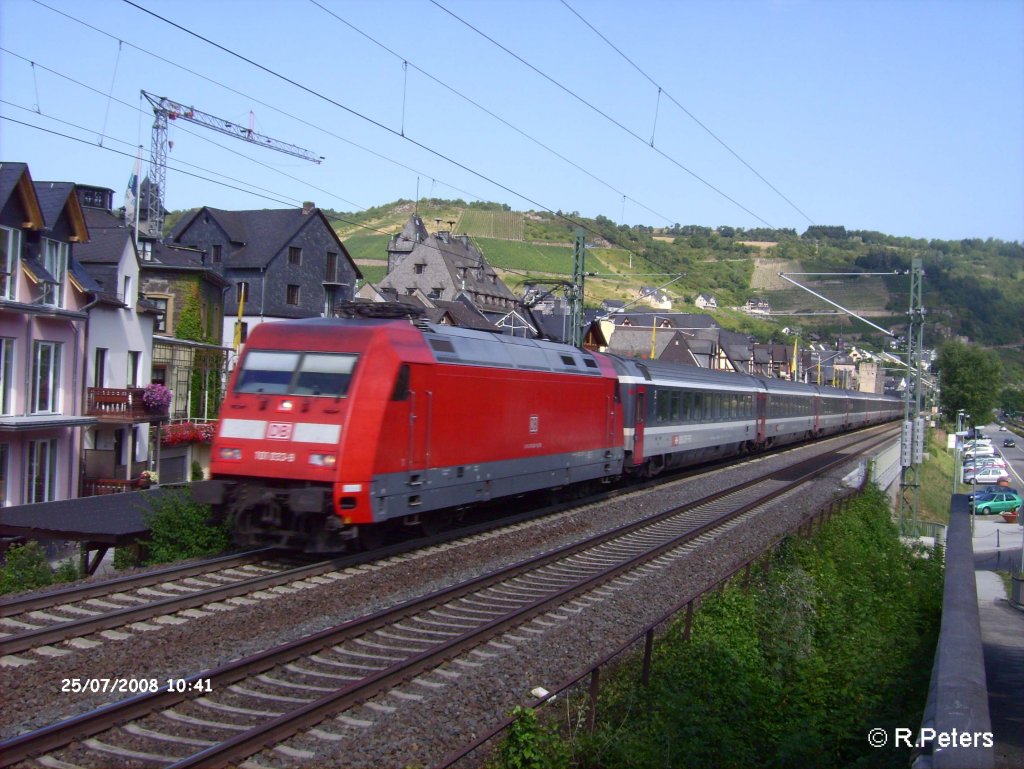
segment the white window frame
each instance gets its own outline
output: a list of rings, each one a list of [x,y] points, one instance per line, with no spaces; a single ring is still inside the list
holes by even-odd
[[[65,242],[49,239],[43,239],[42,259],[44,267],[56,279],[56,284],[47,284],[43,291],[44,296],[43,303],[57,307],[63,307],[64,287],[70,249],[69,244]]]
[[[62,346],[59,342],[38,340],[33,343],[30,411],[34,414],[59,414],[61,406],[60,370]],[[49,351],[49,365],[43,371],[45,351]],[[44,400],[42,384],[46,385],[48,395]]]
[[[25,502],[29,504],[43,502],[54,501],[56,497],[57,463],[58,443],[55,438],[28,442],[26,462],[26,477]],[[38,485],[43,488],[37,490]]]
[[[8,491],[10,471],[10,443],[0,443],[0,507],[6,507],[9,503],[9,495]]]
[[[5,227],[0,227],[0,299],[16,301],[17,287],[17,269],[20,262],[22,243],[22,233],[20,229]]]
[[[0,338],[0,415],[12,415],[14,411],[14,386],[16,353],[15,348],[16,339],[12,338]]]

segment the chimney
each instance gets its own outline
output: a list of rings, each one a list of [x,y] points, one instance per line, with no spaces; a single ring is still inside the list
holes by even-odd
[[[314,202],[310,201],[305,201],[303,204],[302,211],[303,215],[309,215],[314,211],[316,207]]]

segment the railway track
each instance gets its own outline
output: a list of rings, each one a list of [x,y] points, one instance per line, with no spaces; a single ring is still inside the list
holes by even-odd
[[[774,471],[729,490],[524,561],[492,573],[184,679],[120,701],[91,712],[0,743],[0,767],[32,758],[45,765],[103,766],[127,762],[178,767],[234,764],[305,729],[313,739],[338,744],[394,708],[377,700],[386,692],[391,700],[419,700],[441,690],[468,669],[481,667],[489,654],[480,648],[489,643],[509,647],[553,624],[569,623],[620,581],[633,579],[638,570],[662,568],[714,533],[740,525],[770,501],[791,493],[850,457],[845,452],[812,458],[781,472]],[[284,747],[279,750],[299,763],[316,760],[316,751]]]
[[[296,565],[296,558],[267,549],[212,559],[193,564],[173,566],[145,573],[73,586],[63,589],[0,602],[0,657],[36,650],[53,643],[69,641],[146,620],[173,625],[176,613],[315,576],[328,568],[322,563]],[[87,648],[95,642],[85,641],[70,645]],[[8,657],[7,664],[18,664]]]

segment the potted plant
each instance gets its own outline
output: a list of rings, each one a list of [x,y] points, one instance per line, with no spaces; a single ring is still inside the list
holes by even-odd
[[[148,411],[155,412],[167,412],[173,397],[172,391],[163,385],[155,383],[151,383],[144,388],[142,398],[143,404]]]

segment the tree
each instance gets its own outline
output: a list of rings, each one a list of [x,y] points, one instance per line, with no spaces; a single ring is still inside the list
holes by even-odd
[[[953,420],[960,409],[972,415],[975,424],[985,424],[992,416],[992,411],[998,402],[1001,388],[1002,368],[1001,362],[994,352],[956,341],[949,341],[941,349],[936,363],[942,392],[943,412],[948,419]]]

